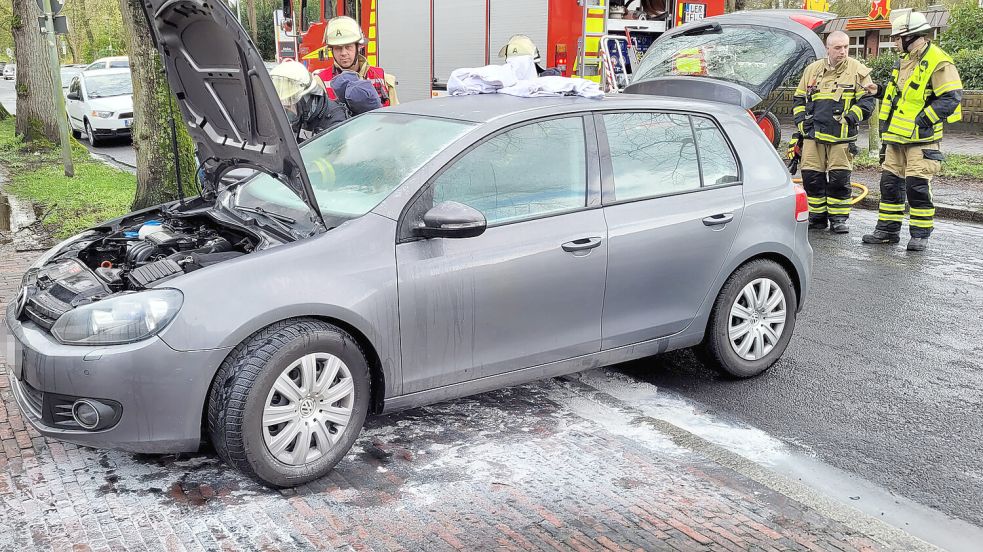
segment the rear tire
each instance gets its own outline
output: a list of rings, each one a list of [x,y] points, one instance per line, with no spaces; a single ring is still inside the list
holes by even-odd
[[[276,323],[256,333],[235,348],[224,361],[211,387],[208,404],[208,431],[216,451],[223,460],[264,485],[276,488],[296,486],[323,477],[347,454],[360,432],[368,411],[370,391],[369,370],[365,355],[355,339],[342,329],[317,319],[297,318]]]
[[[80,139],[81,137],[81,132],[77,130],[72,126],[71,120],[72,119],[68,118],[68,123],[70,131],[72,135],[75,139]]]
[[[704,341],[696,350],[698,356],[705,364],[727,376],[742,378],[757,376],[771,367],[783,354],[793,333],[797,307],[797,297],[788,273],[776,262],[765,259],[758,259],[742,265],[730,276],[719,293],[712,309]]]

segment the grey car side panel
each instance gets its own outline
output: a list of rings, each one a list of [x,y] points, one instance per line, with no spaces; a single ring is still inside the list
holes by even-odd
[[[600,344],[600,321],[607,255],[605,222],[600,210],[593,209],[493,227],[477,238],[421,240],[397,245],[403,356],[404,392],[409,393],[591,353],[598,351]],[[588,237],[601,237],[600,245],[587,251],[567,252],[560,245]]]
[[[691,193],[608,206],[604,208],[609,227],[609,267],[602,322],[603,330],[603,350],[672,334],[684,329],[697,314],[727,258],[740,226],[743,209],[742,191],[740,185],[702,190]],[[727,224],[709,227],[702,223],[703,218],[729,212],[735,218]]]
[[[185,296],[181,314],[159,335],[171,347],[182,351],[232,347],[260,329],[276,321],[298,316],[320,316],[338,319],[358,330],[370,341],[381,361],[386,383],[386,395],[400,394],[401,383],[394,242],[395,221],[371,213],[348,222],[321,236],[255,253],[188,274],[167,285],[181,290]],[[283,270],[290,266],[289,275]]]

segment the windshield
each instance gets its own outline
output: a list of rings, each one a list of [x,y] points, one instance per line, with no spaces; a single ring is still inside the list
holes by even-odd
[[[85,83],[89,98],[97,98],[127,95],[132,94],[132,83],[130,73],[121,73],[108,75],[90,76],[85,79]]]
[[[632,82],[639,82],[660,77],[699,76],[728,81],[745,86],[760,95],[767,88],[776,86],[803,61],[815,57],[808,43],[799,36],[776,29],[748,26],[728,25],[722,27],[722,32],[668,37],[658,41],[658,48],[652,48],[642,61]]]
[[[370,211],[411,175],[448,145],[474,127],[472,123],[397,113],[372,112],[355,118],[304,144],[301,151],[316,199],[329,227],[335,226],[344,220],[361,216]],[[266,174],[260,174],[243,185],[236,198],[236,207],[255,207],[301,220],[308,208],[297,196],[278,180]]]

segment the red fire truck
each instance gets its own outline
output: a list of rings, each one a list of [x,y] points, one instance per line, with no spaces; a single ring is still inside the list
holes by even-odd
[[[613,68],[605,66],[602,54],[602,37],[624,37],[633,55],[641,55],[656,37],[676,25],[724,13],[724,0],[324,0],[284,0],[284,10],[293,14],[293,28],[299,29],[297,55],[312,71],[331,67],[330,54],[324,47],[323,36],[326,20],[337,15],[347,15],[358,20],[367,39],[365,54],[370,64],[380,66],[397,77],[400,100],[405,102],[440,95],[453,69],[498,63],[498,50],[515,34],[527,34],[538,46],[545,66],[558,68],[567,76],[579,76],[600,82],[605,71]]]

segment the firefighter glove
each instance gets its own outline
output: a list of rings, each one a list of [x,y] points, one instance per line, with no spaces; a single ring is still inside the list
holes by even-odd
[[[930,128],[934,125],[924,111],[917,116],[916,117],[915,122],[916,126],[924,128]]]

